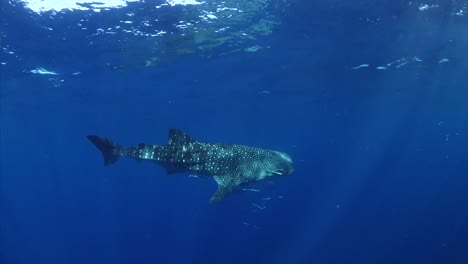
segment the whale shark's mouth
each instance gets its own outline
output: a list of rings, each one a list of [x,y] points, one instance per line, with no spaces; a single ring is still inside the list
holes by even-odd
[[[281,176],[285,174],[284,173],[282,169],[274,171],[267,171],[267,173],[269,173],[273,175],[277,175]]]

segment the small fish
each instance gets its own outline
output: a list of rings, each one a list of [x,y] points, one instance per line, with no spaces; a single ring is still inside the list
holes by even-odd
[[[446,58],[441,59],[438,63],[441,64],[439,63],[444,63],[450,61]]]
[[[243,188],[242,191],[258,192],[261,190],[250,188]]]
[[[369,67],[369,64],[362,64],[358,66],[351,68],[354,70],[362,68],[366,68]]]

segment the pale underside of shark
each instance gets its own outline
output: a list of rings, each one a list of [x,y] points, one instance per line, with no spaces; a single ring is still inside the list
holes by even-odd
[[[106,138],[99,137],[94,135],[89,135],[88,139],[102,152],[105,166],[115,163],[120,156],[130,157],[140,160],[150,160],[166,168],[168,174],[185,172],[203,176],[212,176],[218,184],[217,190],[210,200],[211,203],[218,202],[240,185],[251,182],[263,180],[269,177],[290,175],[294,170],[294,165],[290,156],[285,153],[241,145],[198,142],[180,130],[170,128],[168,144],[157,145],[140,144],[136,147],[123,147]]]

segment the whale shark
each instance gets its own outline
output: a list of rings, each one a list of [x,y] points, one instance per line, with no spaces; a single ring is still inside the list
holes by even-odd
[[[239,186],[252,182],[259,181],[272,177],[291,175],[294,170],[294,163],[288,154],[277,151],[257,148],[243,145],[199,142],[179,129],[170,129],[168,143],[160,145],[153,145],[141,143],[135,147],[123,147],[106,138],[88,134],[87,138],[101,151],[105,166],[115,163],[119,157],[129,157],[138,160],[147,160],[152,161],[164,167],[168,174],[181,173],[190,173],[202,176],[209,176],[214,178],[218,185],[217,190],[211,198],[209,203],[217,203]]]

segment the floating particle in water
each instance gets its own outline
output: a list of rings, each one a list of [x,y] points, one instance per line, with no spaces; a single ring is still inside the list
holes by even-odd
[[[260,91],[259,94],[271,94],[271,92],[266,90],[262,90],[264,91]]]

